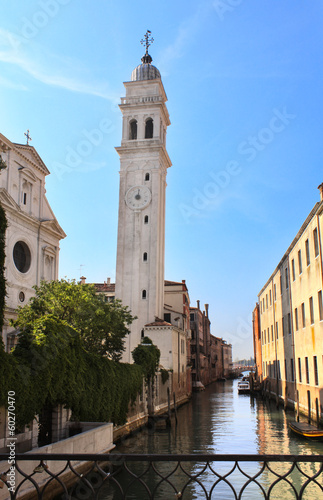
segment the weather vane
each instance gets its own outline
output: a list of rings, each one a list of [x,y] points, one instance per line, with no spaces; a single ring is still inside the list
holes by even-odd
[[[147,30],[145,36],[144,34],[144,39],[140,40],[141,44],[146,46],[146,55],[148,55],[148,49],[150,45],[154,42],[154,38],[151,35],[151,31],[149,30]]]
[[[27,133],[24,133],[24,135],[25,135],[27,139],[27,143],[25,144],[29,145],[29,141],[33,140],[32,139],[29,133],[29,129],[27,129]]]

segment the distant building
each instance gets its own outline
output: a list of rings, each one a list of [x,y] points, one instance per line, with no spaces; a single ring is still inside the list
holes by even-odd
[[[51,209],[45,194],[45,177],[50,173],[33,146],[13,143],[0,133],[0,153],[7,166],[0,174],[0,202],[5,210],[8,223],[6,234],[6,248],[5,275],[7,282],[7,293],[4,328],[2,334],[6,349],[9,351],[15,343],[15,331],[9,324],[9,319],[16,319],[16,307],[25,305],[34,294],[33,285],[40,285],[41,280],[53,280],[58,278],[59,250],[59,243],[66,235],[60,226]]]
[[[267,389],[286,403],[294,406],[299,401],[300,411],[311,414],[314,418],[321,418],[323,410],[322,386],[323,380],[323,306],[322,291],[323,287],[322,258],[323,202],[323,183],[320,188],[321,200],[315,205],[274,271],[258,295],[260,318],[261,355],[256,343],[257,370],[260,381],[265,381]],[[259,334],[256,330],[258,322],[254,322],[254,340],[259,339]]]
[[[211,323],[209,317],[209,305],[205,303],[205,309],[203,312],[200,307],[200,301],[197,301],[197,307],[190,307],[191,349],[192,381],[192,388],[197,390],[220,378],[230,376],[232,369],[232,345],[228,344],[221,338],[216,337],[211,334]]]

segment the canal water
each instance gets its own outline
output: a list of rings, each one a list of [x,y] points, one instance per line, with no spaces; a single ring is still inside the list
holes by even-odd
[[[115,449],[116,461],[119,453],[144,454],[281,454],[323,455],[323,443],[318,441],[312,442],[290,434],[287,421],[294,420],[294,413],[286,413],[282,408],[277,409],[275,403],[252,398],[248,395],[238,395],[237,388],[238,380],[229,380],[225,382],[216,382],[207,387],[205,391],[193,394],[192,401],[178,409],[178,425],[172,420],[172,427],[166,430],[146,429],[122,441]],[[151,491],[155,489],[154,498],[165,500],[179,498],[190,500],[207,498],[204,489],[209,492],[217,478],[209,468],[199,478],[201,484],[191,482],[184,490],[182,497],[175,496],[189,479],[179,468],[169,481],[176,484],[175,489],[160,478],[150,469],[143,476]],[[264,498],[261,488],[267,490],[277,478],[275,472],[281,475],[291,468],[291,463],[271,463],[274,474],[266,470],[258,480],[259,485],[252,483],[244,491],[241,498],[247,500]],[[227,480],[236,487],[236,497],[229,485],[222,481],[216,486],[210,498],[225,500],[240,498],[239,493],[247,478],[236,468]],[[289,478],[289,482],[281,481],[272,490],[270,498],[279,500],[296,498],[292,488],[299,490],[305,479],[296,469]],[[149,497],[143,486],[137,482],[128,488],[127,500],[143,500]],[[99,498],[103,500],[118,500],[122,498],[115,487],[110,484],[101,488]],[[306,488],[303,498],[312,500],[323,499],[323,493],[317,484]],[[231,470],[235,463],[213,462],[211,467],[222,476]],[[164,477],[176,468],[176,463],[166,462],[158,462],[156,468]],[[251,463],[240,462],[241,468],[250,475],[256,474],[262,466],[261,462]],[[196,474],[202,470],[203,464],[183,463],[183,468],[190,474]],[[303,471],[311,476],[320,469],[318,465],[307,462],[301,466]],[[125,471],[116,476],[123,488],[128,487],[132,479]],[[129,468],[137,474],[144,473],[145,467],[137,463],[128,463]],[[322,487],[322,473],[317,481]]]

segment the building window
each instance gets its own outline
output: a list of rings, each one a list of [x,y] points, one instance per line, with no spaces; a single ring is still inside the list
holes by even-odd
[[[305,357],[305,361],[306,377],[306,383],[309,384],[309,370],[308,357]]]
[[[306,323],[305,312],[305,304],[303,303],[301,304],[301,308],[302,324],[302,328],[305,328]]]
[[[275,302],[277,298],[276,289],[276,284],[274,284],[274,300]]]
[[[145,128],[145,137],[146,139],[153,138],[153,120],[150,118],[149,117],[146,121]]]
[[[171,314],[169,313],[164,313],[164,321],[169,322],[167,323],[171,323]]]
[[[148,255],[147,252],[144,252],[143,255],[143,260],[145,263],[148,259]]]
[[[268,309],[268,294],[266,294],[266,309]]]
[[[142,299],[146,299],[147,297],[147,291],[146,290],[142,290]]]
[[[298,260],[299,274],[302,274],[302,261],[301,250],[299,250],[298,253]]]
[[[262,315],[262,303],[260,300],[260,312]]]
[[[136,140],[137,138],[137,121],[134,119],[130,121],[129,138],[131,140]]]
[[[319,385],[318,374],[317,357],[318,356],[313,356],[314,373],[315,385],[317,386]]]
[[[292,358],[290,359],[291,373],[291,381],[294,382],[294,359]]]
[[[266,328],[264,331],[264,344],[266,344]]]
[[[306,258],[306,262],[308,267],[310,264],[310,253],[309,246],[309,242],[308,238],[305,242]]]
[[[288,289],[288,270],[289,269],[285,268],[285,275],[286,285],[286,289]]]
[[[313,232],[314,246],[314,254],[316,258],[319,254],[319,250],[318,235],[318,231],[316,227]]]
[[[147,215],[145,215],[144,218],[144,224],[148,224],[149,220],[149,216]]]
[[[271,324],[271,339],[273,343],[274,340],[273,325],[272,326]]]
[[[27,194],[25,191],[23,194],[23,204],[26,205],[27,203]]]
[[[288,313],[287,320],[288,330],[288,334],[291,334],[291,315],[292,314]]]
[[[270,289],[269,294],[269,304],[271,307],[272,303],[272,293]]]
[[[293,258],[292,260],[292,278],[294,282],[295,280],[295,262]]]
[[[276,321],[276,337],[278,340],[279,336],[278,321],[277,323]]]
[[[285,336],[285,317],[282,317],[282,335]]]
[[[149,181],[150,179],[150,175],[151,174],[147,173],[145,175],[145,181]]]
[[[309,300],[310,314],[310,318],[311,324],[314,324],[314,310],[313,301],[313,297],[310,297]]]
[[[285,368],[285,379],[287,382],[287,366],[286,359],[284,360],[285,362],[284,366]]]
[[[295,322],[295,330],[297,331],[299,327],[298,320],[298,310],[296,307],[294,312]]]
[[[302,382],[302,378],[301,363],[301,358],[298,358],[298,363],[299,379],[300,384]]]
[[[280,381],[281,377],[281,373],[280,364],[280,360],[278,360],[278,378]]]
[[[22,291],[20,291],[19,296],[19,300],[20,302],[24,302],[25,300],[25,293]]]
[[[13,257],[14,263],[17,269],[22,273],[26,273],[30,269],[31,261],[31,254],[29,248],[26,243],[22,241],[18,241],[15,245],[13,249]]]
[[[195,318],[194,313],[190,313],[190,321],[194,321]]]
[[[270,343],[270,337],[269,328],[268,326],[267,333],[268,343]]]
[[[321,289],[318,293],[318,298],[319,312],[319,316],[321,322],[323,319],[323,304],[322,291]]]

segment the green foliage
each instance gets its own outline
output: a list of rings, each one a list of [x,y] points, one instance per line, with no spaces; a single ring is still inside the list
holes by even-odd
[[[168,381],[169,377],[169,373],[168,370],[162,368],[161,371],[160,369],[162,382],[164,384]]]
[[[5,234],[7,226],[7,222],[5,212],[0,204],[0,333],[3,326],[3,319],[5,303],[6,291],[6,282],[4,274],[5,252]],[[0,350],[2,346],[3,348],[1,334],[0,335]]]
[[[117,424],[125,423],[129,406],[135,399],[142,387],[143,376],[140,367],[133,365],[123,364],[87,351],[83,346],[82,340],[76,330],[70,327],[66,321],[59,321],[51,315],[37,319],[32,327],[30,325],[20,334],[17,346],[11,354],[1,353],[6,364],[3,371],[1,357],[0,380],[3,384],[4,392],[0,391],[0,405],[6,404],[7,390],[13,390],[16,394],[16,407],[17,425],[22,426],[30,422],[46,406],[54,407],[61,404],[71,409],[75,420],[94,421],[111,421]],[[5,380],[8,372],[10,380]]]
[[[154,377],[157,371],[159,365],[160,355],[160,350],[153,343],[148,337],[144,337],[139,345],[132,351],[132,355],[135,363],[141,367],[143,371],[146,380],[148,381]]]
[[[123,340],[128,331],[127,326],[133,319],[127,309],[120,302],[106,303],[101,296],[96,296],[94,286],[61,280],[56,282],[42,283],[40,287],[35,287],[36,295],[25,307],[18,309],[18,319],[13,323],[20,331],[16,348],[9,354],[0,349],[0,406],[6,405],[8,391],[15,391],[17,426],[28,424],[45,406],[54,407],[61,404],[71,409],[75,420],[96,421],[111,421],[116,424],[125,423],[130,403],[134,402],[142,387],[143,375],[139,366],[120,363],[119,359],[123,350]]]
[[[124,338],[129,332],[128,326],[134,319],[126,307],[122,306],[121,301],[105,302],[104,296],[96,294],[95,286],[88,284],[82,284],[63,279],[59,281],[43,282],[40,287],[35,286],[35,295],[25,307],[18,309],[18,317],[14,324],[16,328],[22,331],[33,328],[37,321],[50,315],[54,321],[62,321],[78,332],[84,348],[89,352],[103,356],[107,356],[114,361],[119,361],[124,349]]]

